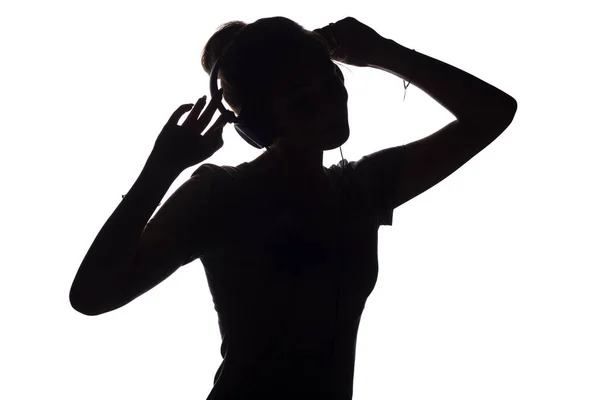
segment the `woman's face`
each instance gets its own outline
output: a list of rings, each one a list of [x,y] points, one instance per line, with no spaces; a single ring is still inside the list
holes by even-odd
[[[323,52],[311,57],[305,57],[296,61],[278,77],[275,92],[273,98],[272,110],[277,128],[284,132],[285,138],[303,147],[321,150],[328,150],[341,146],[348,138],[349,134],[347,104],[348,94],[345,88],[343,74],[337,65],[331,61],[327,53]]]

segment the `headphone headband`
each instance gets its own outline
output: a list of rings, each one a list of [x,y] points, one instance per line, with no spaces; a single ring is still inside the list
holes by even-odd
[[[218,76],[218,72],[220,65],[219,59],[218,57],[211,70],[210,77],[210,89],[211,97],[217,97],[219,89],[217,83]],[[228,110],[226,110],[221,100],[218,104],[218,108],[221,114],[226,114]]]

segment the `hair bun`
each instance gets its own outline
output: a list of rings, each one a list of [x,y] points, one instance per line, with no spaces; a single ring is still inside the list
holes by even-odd
[[[205,46],[201,59],[202,67],[207,74],[210,74],[213,67],[216,62],[217,58],[220,58],[231,44],[241,29],[247,25],[244,21],[231,21],[219,26],[217,31],[208,41]]]

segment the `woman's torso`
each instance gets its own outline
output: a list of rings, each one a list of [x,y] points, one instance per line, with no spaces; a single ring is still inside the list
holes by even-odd
[[[245,163],[235,168],[225,167],[229,182],[220,188],[222,207],[215,248],[201,257],[219,318],[219,324],[223,340],[222,353],[224,360],[215,377],[215,393],[243,387],[268,388],[279,383],[286,388],[297,378],[304,382],[304,388],[324,392],[336,384],[351,385],[354,363],[356,331],[366,299],[374,287],[377,276],[376,244],[377,232],[369,218],[355,208],[360,205],[348,201],[339,190],[339,179],[328,170],[329,188],[320,191],[301,190],[291,193],[268,173],[249,163]]]

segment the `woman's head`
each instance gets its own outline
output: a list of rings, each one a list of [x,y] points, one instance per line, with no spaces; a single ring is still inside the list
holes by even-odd
[[[326,41],[318,34],[307,30],[295,22],[283,17],[262,18],[250,24],[239,21],[233,21],[222,25],[206,44],[202,56],[202,67],[209,74],[216,60],[220,58],[219,76],[223,90],[223,98],[238,115],[243,109],[259,116],[277,132],[277,143],[286,140],[286,144],[303,147],[307,146],[327,150],[341,145],[348,138],[347,113],[347,92],[343,84],[344,78],[338,66],[331,61]],[[339,135],[332,134],[337,129]]]

